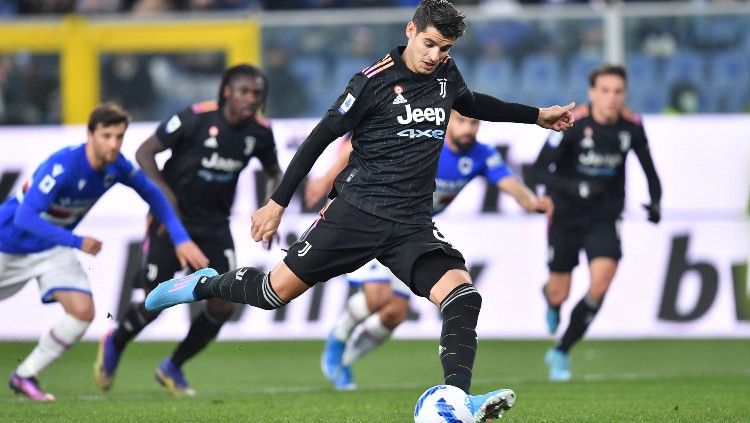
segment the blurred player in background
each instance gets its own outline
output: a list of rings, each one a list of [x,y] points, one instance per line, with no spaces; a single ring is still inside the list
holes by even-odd
[[[348,283],[362,289],[350,297],[343,312],[337,320],[327,339],[321,363],[323,372],[337,390],[356,390],[351,369],[353,363],[388,340],[395,328],[406,319],[411,292],[407,285],[394,276],[387,267],[374,260],[346,276]],[[452,110],[438,164],[435,192],[433,196],[434,216],[443,211],[466,185],[477,176],[483,176],[502,191],[512,196],[519,205],[527,211],[551,213],[553,209],[552,201],[546,196],[537,197],[512,173],[495,147],[477,141],[476,136],[481,122]],[[345,142],[339,159],[324,176],[313,180],[306,186],[305,201],[307,206],[312,207],[332,189],[335,177],[347,166],[352,144]]]
[[[539,181],[546,184],[548,192],[555,202],[555,210],[550,222],[548,238],[548,253],[549,279],[543,290],[548,306],[546,320],[550,333],[556,333],[560,320],[560,307],[569,296],[572,270],[578,265],[579,250],[585,250],[589,263],[590,284],[588,292],[573,309],[568,328],[554,348],[547,351],[545,358],[551,380],[560,381],[570,380],[571,374],[568,353],[572,346],[581,339],[599,310],[617,269],[621,255],[620,226],[625,194],[625,160],[630,150],[634,151],[647,177],[651,203],[644,206],[648,213],[648,220],[657,224],[660,219],[661,184],[654,166],[640,117],[625,108],[627,78],[625,69],[621,66],[603,65],[589,75],[589,105],[581,106],[574,111],[577,123],[574,129],[563,134],[554,132],[543,147],[534,165]]]
[[[272,192],[280,181],[282,172],[279,167],[273,135],[268,122],[260,117],[268,89],[267,78],[261,70],[251,65],[243,64],[224,70],[217,101],[195,104],[161,123],[154,134],[139,147],[135,156],[145,173],[157,183],[178,212],[189,233],[208,257],[211,266],[224,272],[237,267],[233,241],[230,230],[229,217],[239,176],[252,157],[258,158],[269,178],[268,193]],[[164,359],[156,369],[156,379],[174,395],[195,395],[181,369],[184,363],[199,352],[216,337],[222,325],[234,312],[234,304],[222,298],[211,298],[193,322],[187,335],[171,355]],[[149,312],[141,303],[131,307],[117,327],[102,338],[95,368],[95,381],[102,390],[110,390],[122,352],[129,342],[158,316],[159,312]],[[171,278],[180,268],[169,238],[165,236],[163,222],[157,218],[151,218],[144,243],[145,263],[142,282],[147,293],[160,281]],[[160,172],[157,166],[155,155],[169,148],[172,154]]]
[[[30,355],[12,372],[9,383],[11,389],[35,401],[52,401],[54,396],[42,390],[36,376],[58,358],[84,334],[94,316],[94,307],[90,284],[75,254],[74,248],[92,255],[98,254],[103,244],[93,237],[76,235],[72,232],[97,200],[114,184],[121,183],[133,188],[151,207],[154,213],[164,222],[174,245],[173,253],[179,266],[202,267],[209,261],[191,240],[168,201],[156,186],[140,171],[136,170],[120,151],[130,117],[123,109],[113,104],[103,104],[94,109],[89,117],[86,143],[56,151],[40,165],[18,193],[0,205],[0,300],[9,297],[21,290],[30,279],[38,280],[42,303],[60,302],[65,312],[64,316],[43,335]]]
[[[412,19],[406,26],[407,45],[395,48],[374,64],[354,75],[346,88],[297,151],[270,202],[253,214],[252,233],[255,241],[269,241],[276,233],[283,214],[299,184],[328,145],[349,131],[353,133],[350,163],[335,179],[336,198],[321,212],[321,216],[298,241],[291,245],[283,261],[268,273],[246,266],[219,276],[214,269],[203,269],[187,277],[163,282],[146,297],[147,309],[159,309],[212,297],[219,297],[265,309],[281,308],[316,284],[357,269],[376,258],[392,270],[399,279],[409,282],[411,291],[429,299],[440,308],[443,320],[443,335],[440,341],[440,360],[443,367],[445,384],[453,385],[467,393],[466,403],[478,422],[496,418],[514,405],[515,393],[509,389],[500,389],[484,395],[469,395],[477,343],[475,330],[482,300],[472,283],[462,255],[442,235],[432,222],[432,197],[438,161],[450,112],[454,108],[464,115],[482,120],[534,123],[546,128],[562,130],[571,126],[573,104],[540,109],[501,101],[493,97],[470,91],[448,52],[465,30],[464,18],[447,0],[422,0]]]

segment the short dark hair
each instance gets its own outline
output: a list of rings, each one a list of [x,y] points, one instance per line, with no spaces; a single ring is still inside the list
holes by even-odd
[[[93,133],[99,124],[100,124],[104,127],[125,123],[126,129],[130,122],[130,115],[120,106],[111,102],[106,102],[97,106],[90,114],[87,126],[89,131]]]
[[[428,26],[434,26],[444,37],[448,38],[457,39],[463,36],[465,29],[465,15],[457,11],[453,5],[447,0],[421,0],[412,18],[418,33],[426,30]]]
[[[620,65],[608,64],[603,64],[590,72],[589,77],[589,86],[594,87],[596,83],[597,77],[604,75],[615,75],[621,77],[627,85],[627,72],[624,66]]]
[[[260,104],[261,111],[265,109],[265,104],[269,87],[267,75],[258,67],[248,64],[239,64],[228,68],[223,72],[218,95],[218,103],[219,107],[223,107],[226,101],[224,97],[224,88],[228,86],[237,76],[246,76],[254,79],[260,77],[263,83],[262,98]]]

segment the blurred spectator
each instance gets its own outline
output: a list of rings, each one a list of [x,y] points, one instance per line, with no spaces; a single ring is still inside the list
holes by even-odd
[[[701,96],[697,87],[691,82],[683,82],[685,81],[674,84],[670,90],[670,103],[665,112],[671,114],[691,114],[696,113],[700,110],[701,102]]]
[[[579,56],[599,59],[603,56],[604,42],[604,36],[602,31],[602,27],[598,21],[584,27],[579,36],[579,41],[577,44],[577,52]]]
[[[308,0],[260,0],[264,10],[282,10],[305,9],[313,7]]]
[[[86,14],[115,13],[121,11],[123,8],[122,0],[77,0],[75,7],[76,13]]]
[[[74,10],[74,0],[18,0],[18,9],[21,14],[61,14],[72,13]]]
[[[46,55],[32,55],[24,53],[20,53],[12,56],[0,56],[0,124],[30,124],[59,123],[59,61],[56,56]]]
[[[172,114],[184,107],[184,103],[193,103],[216,97],[217,93],[215,91],[225,65],[225,59],[223,53],[213,52],[169,54],[153,55],[149,63],[149,73],[153,81],[158,100],[154,106],[153,113],[158,116]]]
[[[144,14],[155,13],[162,13],[171,11],[177,9],[175,1],[169,0],[137,0],[132,3],[131,7],[131,11],[134,13]]]
[[[543,35],[535,28],[533,23],[522,21],[502,20],[504,21],[497,21],[487,22],[477,25],[475,32],[479,45],[484,46],[484,56],[490,58],[499,58],[502,56],[508,56],[517,60],[530,53],[537,51],[542,43],[540,37]]]
[[[645,54],[654,57],[669,57],[674,55],[677,50],[677,42],[671,32],[664,30],[655,30],[647,35],[643,41],[642,50]]]
[[[106,60],[102,69],[102,101],[112,101],[119,104],[129,111],[134,120],[145,120],[153,118],[152,107],[156,98],[154,94],[154,85],[148,70],[148,58],[142,55],[118,54],[110,57]]]
[[[266,52],[265,57],[265,71],[269,80],[270,94],[267,98],[267,103],[266,107],[268,116],[273,118],[280,117],[299,117],[304,115],[309,103],[307,91],[302,85],[301,81],[292,73],[289,67],[289,60],[288,53],[282,46],[270,46]]]
[[[745,29],[741,18],[734,16],[697,16],[690,19],[690,25],[688,35],[692,45],[696,48],[707,51],[714,51],[732,48],[738,45],[742,38]]]

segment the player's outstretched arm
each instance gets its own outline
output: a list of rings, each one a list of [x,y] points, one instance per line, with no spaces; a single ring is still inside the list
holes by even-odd
[[[157,154],[167,149],[154,133],[138,147],[135,154],[136,160],[139,165],[148,178],[152,180],[159,188],[170,203],[177,214],[180,214],[175,193],[172,190],[162,176],[155,159]]]
[[[322,120],[313,130],[297,151],[290,162],[280,184],[271,196],[271,200],[252,215],[251,236],[256,241],[269,242],[277,231],[284,211],[302,180],[309,172],[315,162],[329,144],[339,137]]]
[[[575,106],[575,102],[564,106],[554,106],[546,108],[536,108],[521,104],[505,102],[492,96],[466,90],[454,103],[453,108],[460,113],[465,116],[481,120],[499,122],[534,123],[544,128],[562,131],[569,129],[573,125],[574,117],[571,111]]]
[[[540,108],[536,124],[547,129],[551,129],[557,131],[564,131],[572,127],[574,123],[574,117],[572,110],[575,106],[574,101],[565,106],[556,105],[551,107],[544,108]]]
[[[512,196],[519,205],[527,211],[532,212],[544,213],[550,216],[554,209],[552,199],[546,196],[537,196],[515,176],[509,176],[500,180],[497,185],[500,190]]]
[[[662,194],[662,189],[660,180],[653,161],[645,134],[644,132],[641,137],[637,137],[633,145],[633,148],[640,162],[646,176],[651,200],[651,203],[643,205],[647,212],[649,221],[656,224],[660,221],[661,217],[660,202]]]
[[[521,104],[506,102],[489,95],[467,90],[460,96],[455,101],[452,108],[464,116],[480,120],[496,122],[507,122],[533,124],[538,122],[540,109],[533,107]]]
[[[283,173],[277,161],[276,163],[269,166],[264,166],[263,170],[268,178],[266,185],[267,197],[263,200],[263,205],[267,204],[270,199],[270,195],[277,189],[281,182],[283,177]]]

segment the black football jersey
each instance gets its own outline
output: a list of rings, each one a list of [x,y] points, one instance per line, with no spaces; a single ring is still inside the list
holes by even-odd
[[[273,134],[268,123],[258,119],[250,120],[235,128],[226,122],[216,102],[206,102],[193,105],[161,123],[156,130],[156,135],[163,145],[170,149],[172,154],[162,169],[162,175],[176,195],[183,221],[187,224],[203,224],[226,223],[229,217],[239,175],[252,157],[257,157],[265,168],[278,163]]]
[[[620,215],[624,207],[625,189],[626,158],[631,149],[635,152],[647,176],[652,199],[656,202],[660,201],[661,189],[648,146],[647,138],[639,116],[626,109],[615,123],[603,125],[596,122],[590,114],[590,106],[586,105],[574,110],[575,122],[573,128],[561,133],[553,132],[542,149],[536,163],[537,167],[554,172],[553,176],[567,181],[567,189],[561,189],[562,185],[547,184],[548,193],[554,200],[556,214],[571,214],[587,213],[615,218]],[[586,182],[588,188],[582,190],[569,187],[580,187],[580,182]]]
[[[323,123],[339,136],[351,131],[353,149],[348,165],[337,177],[334,184],[334,194],[361,210],[385,219],[411,224],[431,222],[433,195],[437,166],[451,109],[455,99],[469,90],[453,60],[449,57],[439,63],[435,71],[428,75],[417,74],[409,70],[400,57],[404,47],[398,47],[374,64],[355,75],[323,119]]]

